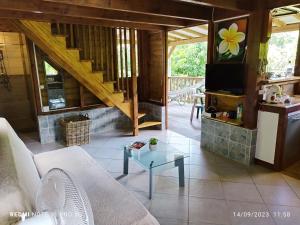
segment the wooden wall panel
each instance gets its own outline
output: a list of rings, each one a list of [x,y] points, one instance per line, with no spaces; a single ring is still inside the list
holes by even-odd
[[[143,32],[139,34],[139,39],[141,45],[139,50],[140,58],[140,64],[139,85],[142,87],[139,87],[139,99],[143,101],[149,101],[160,104],[164,105],[165,103],[164,99],[165,93],[165,75],[166,62],[165,58],[166,44],[166,36],[164,30],[159,32]]]
[[[67,73],[64,73],[64,88],[66,103],[66,107],[70,108],[73,107],[79,107],[80,105],[80,96],[79,89],[80,85],[72,76]]]
[[[1,32],[7,30],[2,30],[0,25],[0,36],[1,50],[3,51],[4,61],[5,66],[10,79],[11,87],[10,91],[6,90],[1,84],[0,87],[0,117],[4,117],[9,121],[13,128],[19,131],[33,131],[36,127],[36,119],[33,106],[34,105],[33,101],[32,88],[30,80],[30,69],[26,66],[30,65],[28,57],[26,44],[24,44],[24,37],[22,34],[14,32]]]
[[[165,94],[166,80],[166,35],[165,31],[156,32],[142,31],[138,31],[139,57],[139,68],[138,87],[139,101],[150,101],[162,105],[166,104]]]
[[[99,104],[102,104],[101,100],[100,100],[88,90],[85,88],[83,88],[83,97],[82,95],[83,101],[83,106],[87,106]]]

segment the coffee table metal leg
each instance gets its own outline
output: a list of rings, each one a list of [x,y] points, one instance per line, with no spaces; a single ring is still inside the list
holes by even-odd
[[[149,198],[151,201],[152,197],[153,182],[153,169],[152,167],[154,162],[152,161],[149,168]]]
[[[178,167],[179,179],[179,185],[180,187],[184,187],[185,185],[184,170],[184,158],[179,158],[181,159],[178,159],[174,162],[177,164],[174,164]]]
[[[149,173],[149,198],[151,201],[152,197],[152,188],[153,182],[152,184],[153,180],[152,168],[150,168]]]
[[[128,174],[129,157],[127,148],[125,146],[124,149],[124,154],[123,169],[123,174],[126,175]]]

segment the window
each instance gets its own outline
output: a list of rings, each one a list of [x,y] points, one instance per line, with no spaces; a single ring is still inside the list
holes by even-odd
[[[58,75],[58,71],[49,64],[48,62],[44,61],[44,64],[46,76],[53,76]]]
[[[269,42],[268,61],[267,71],[273,73],[273,77],[283,77],[289,75],[293,75],[296,57],[297,47],[298,41],[299,31],[292,31],[288,32],[273,33]]]

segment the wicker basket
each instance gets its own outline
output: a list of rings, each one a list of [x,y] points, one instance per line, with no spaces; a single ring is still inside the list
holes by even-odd
[[[62,119],[60,123],[63,128],[63,133],[65,142],[67,146],[69,146],[87,144],[90,142],[90,120],[88,116],[78,115],[80,116],[74,116]]]

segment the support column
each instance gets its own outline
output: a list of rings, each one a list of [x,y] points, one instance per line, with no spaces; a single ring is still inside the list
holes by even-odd
[[[133,135],[136,136],[138,135],[138,102],[137,83],[137,70],[136,66],[137,62],[136,51],[136,44],[135,31],[134,29],[130,29],[130,51],[131,71],[131,86],[132,110],[132,119],[133,131]]]
[[[270,24],[267,19],[266,15],[271,15],[269,10],[258,10],[251,13],[248,22],[248,42],[246,59],[247,69],[246,90],[246,94],[244,112],[243,118],[245,127],[249,129],[255,129],[257,126],[258,102],[258,93],[259,87],[257,84],[261,75],[259,70],[260,64],[260,49],[263,44],[267,43],[270,29],[269,28]]]
[[[298,43],[296,56],[295,67],[294,72],[294,76],[300,76],[300,26],[299,28],[299,32]],[[298,83],[299,84],[295,84],[294,89],[294,94],[300,94],[300,84]]]

